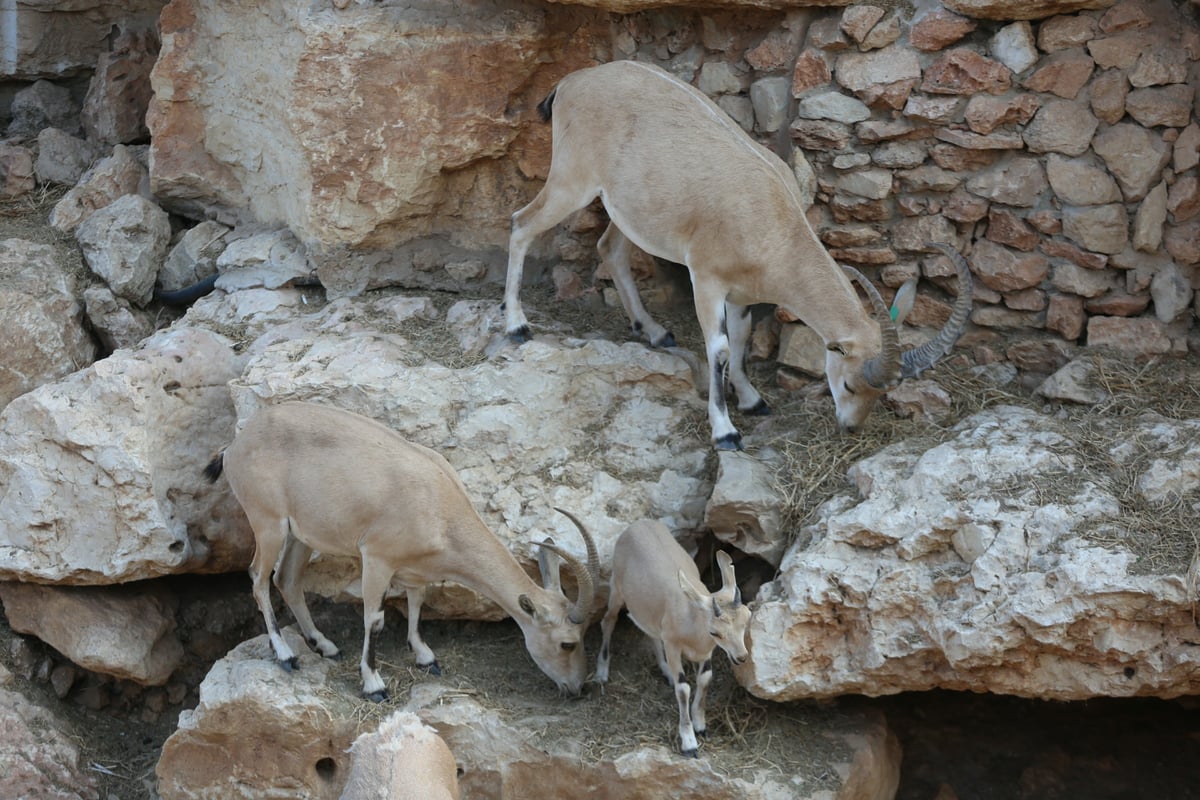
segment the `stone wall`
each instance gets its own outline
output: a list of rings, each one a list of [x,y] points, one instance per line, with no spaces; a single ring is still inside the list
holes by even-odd
[[[502,277],[510,214],[535,194],[549,164],[550,135],[533,108],[562,75],[591,63],[627,57],[659,63],[699,86],[746,129],[792,163],[813,204],[812,221],[834,255],[893,288],[917,273],[926,278],[912,323],[936,325],[946,312],[941,288],[948,265],[921,255],[927,240],[954,241],[968,254],[978,280],[971,344],[977,361],[1006,360],[1043,375],[1065,362],[1074,343],[1111,346],[1146,355],[1186,352],[1195,310],[1196,265],[1200,262],[1200,127],[1194,119],[1196,62],[1200,49],[1196,4],[1167,0],[1016,3],[965,1],[904,3],[727,2],[709,8],[604,0],[582,3],[506,2],[275,4],[173,0],[158,20],[162,46],[152,77],[150,179],[156,198],[179,218],[287,226],[306,244],[311,264],[334,295],[385,285],[456,287]],[[17,3],[18,51],[2,77],[31,79],[51,69],[31,20],[87,20],[93,35],[78,57],[115,44],[158,6],[137,3],[121,10],[107,44],[91,40],[116,7]],[[603,221],[593,213],[541,239],[533,255],[543,265],[564,261],[588,276],[596,262],[592,245]],[[59,78],[82,68],[73,60],[58,65]]]

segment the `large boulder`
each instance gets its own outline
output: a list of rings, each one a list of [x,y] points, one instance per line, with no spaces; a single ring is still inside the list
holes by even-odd
[[[524,564],[534,567],[537,542],[548,534],[576,557],[586,557],[580,536],[554,506],[577,512],[596,539],[603,565],[609,564],[613,541],[630,521],[643,517],[660,519],[677,531],[701,527],[710,486],[708,441],[696,435],[695,420],[703,413],[687,358],[640,344],[549,334],[517,348],[504,340],[498,306],[493,302],[460,301],[445,310],[396,295],[343,298],[325,306],[306,307],[302,290],[251,290],[206,296],[188,312],[187,323],[232,332],[245,342],[246,369],[229,384],[240,425],[266,405],[295,399],[324,403],[379,419],[409,439],[441,452],[459,473],[484,520]],[[310,570],[310,590],[329,596],[357,596],[358,563],[321,556]],[[470,593],[444,586],[431,588],[429,603],[437,612],[458,617],[495,618],[500,609]]]
[[[274,0],[265,5],[196,0],[175,0],[165,8],[161,19],[162,51],[151,77],[155,95],[149,113],[153,192],[169,208],[194,216],[288,226],[338,271],[345,269],[341,248],[385,249],[420,236],[443,234],[470,248],[506,242],[509,216],[534,191],[531,179],[548,168],[549,127],[541,123],[534,108],[560,77],[601,57],[609,23],[604,13],[553,6],[507,5],[471,0],[442,4],[335,4],[333,9]],[[358,265],[360,270],[413,272],[407,263]]]
[[[0,78],[25,80],[69,76],[93,68],[100,54],[107,51],[113,30],[152,30],[164,0],[121,0],[117,2],[102,2],[70,0],[21,0],[7,6],[4,12],[5,46],[0,49]]]
[[[779,579],[763,586],[751,625],[751,658],[738,672],[741,682],[756,695],[777,700],[857,694],[877,695],[940,688],[1068,700],[1105,696],[1176,696],[1200,692],[1200,656],[1195,647],[1193,551],[1190,525],[1172,525],[1169,510],[1200,487],[1200,421],[1144,416],[1131,419],[1092,419],[1087,426],[1017,407],[999,407],[963,420],[944,443],[901,442],[859,462],[850,472],[860,496],[840,495],[828,501],[784,558]]]
[[[122,350],[55,383],[46,384],[15,399],[0,415],[0,579],[69,584],[108,584],[189,571],[224,571],[245,568],[252,543],[243,515],[227,492],[214,492],[201,477],[206,462],[232,435],[234,417],[226,382],[240,374],[242,362],[228,339],[208,331],[182,327],[155,335],[139,350]]]

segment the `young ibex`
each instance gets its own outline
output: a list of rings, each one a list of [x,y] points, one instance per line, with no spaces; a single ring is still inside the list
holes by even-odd
[[[741,601],[730,556],[722,550],[716,553],[723,581],[722,590],[710,595],[702,583],[696,565],[662,522],[643,520],[626,527],[614,546],[610,600],[602,624],[603,638],[595,672],[595,681],[602,684],[608,680],[611,636],[623,605],[634,623],[655,641],[659,666],[676,693],[679,713],[678,730],[683,754],[696,757],[698,750],[697,736],[706,733],[704,701],[712,676],[711,656],[716,646],[724,650],[734,663],[742,663],[749,654],[744,639],[752,613]],[[683,671],[683,658],[698,665],[695,696],[689,699],[691,691]]]
[[[375,639],[384,624],[383,599],[394,576],[407,591],[408,639],[419,666],[438,673],[435,655],[418,635],[417,624],[427,585],[445,581],[459,583],[493,600],[519,624],[534,662],[564,691],[578,695],[587,676],[583,639],[599,564],[593,542],[584,533],[589,562],[587,566],[544,540],[539,560],[546,589],[537,585],[479,516],[453,468],[439,453],[406,440],[388,427],[361,415],[312,403],[290,402],[262,409],[204,471],[213,482],[224,472],[254,531],[256,548],[250,568],[254,597],[263,615],[276,657],[287,670],[295,667],[298,660],[280,634],[269,597],[271,574],[310,647],[325,657],[338,656],[338,648],[315,628],[307,607],[300,579],[313,551],[360,559],[365,633],[360,667],[364,696],[377,702],[386,698],[385,684],[375,667]],[[578,598],[573,604],[559,588],[558,557],[563,559],[578,583]]]
[[[673,336],[647,314],[638,297],[628,259],[633,245],[657,257],[687,265],[708,360],[708,408],[713,442],[720,449],[740,449],[742,438],[730,419],[725,400],[726,375],[742,411],[762,415],[770,410],[745,375],[743,361],[751,324],[748,305],[776,303],[807,323],[827,344],[826,373],[841,428],[852,431],[862,425],[878,398],[905,377],[931,366],[959,338],[971,308],[970,270],[957,251],[943,247],[955,262],[959,277],[958,298],[948,323],[925,347],[901,354],[895,323],[872,286],[854,272],[871,300],[877,322],[867,313],[848,279],[819,241],[808,222],[794,175],[782,160],[755,142],[704,94],[655,66],[620,60],[567,75],[538,107],[544,118],[553,120],[553,151],[547,183],[531,203],[513,215],[505,296],[506,334],[519,343],[529,337],[529,327],[518,297],[526,253],[533,239],[599,195],[612,221],[598,245],[633,327],[655,346],[673,344]]]

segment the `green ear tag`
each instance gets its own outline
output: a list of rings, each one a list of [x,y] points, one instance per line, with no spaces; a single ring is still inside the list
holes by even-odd
[[[898,315],[898,309],[895,305],[889,311],[889,316],[894,323]]]

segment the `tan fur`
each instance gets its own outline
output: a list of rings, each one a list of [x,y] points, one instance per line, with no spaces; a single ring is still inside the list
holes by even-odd
[[[745,377],[741,362],[749,330],[734,330],[746,306],[761,302],[781,305],[813,328],[830,349],[828,371],[841,423],[849,428],[861,424],[881,392],[862,378],[863,364],[881,351],[880,327],[864,309],[850,282],[822,245],[809,225],[793,174],[779,158],[756,143],[704,94],[656,67],[625,60],[568,74],[558,85],[552,101],[553,153],[547,184],[533,201],[514,215],[505,299],[507,332],[518,339],[528,327],[518,299],[524,256],[532,239],[599,195],[613,221],[601,251],[618,254],[610,262],[621,298],[636,325],[655,343],[669,334],[646,315],[632,286],[623,238],[655,256],[687,265],[691,274],[697,314],[704,335],[710,367],[709,412],[714,442],[735,445],[741,440],[725,409],[723,380],[712,364],[729,362],[729,379],[743,411],[760,406],[761,397]]]
[[[373,663],[372,638],[383,626],[383,597],[394,577],[407,590],[409,640],[420,666],[436,669],[435,657],[416,631],[426,585],[451,580],[493,599],[523,630],[527,646],[537,665],[562,689],[577,695],[585,678],[583,625],[569,619],[576,607],[559,591],[538,587],[481,519],[454,470],[439,453],[406,440],[380,423],[357,414],[315,404],[291,402],[265,408],[246,424],[219,461],[255,532],[256,550],[251,567],[255,595],[279,660],[288,667],[297,659],[278,633],[269,597],[268,579],[274,569],[275,581],[311,647],[326,656],[336,656],[338,648],[315,628],[304,601],[300,578],[313,551],[360,559],[365,629],[361,668],[364,695],[378,700],[387,694]],[[577,561],[570,560],[571,569],[584,569]]]
[[[611,636],[622,606],[636,625],[656,642],[659,666],[674,689],[678,701],[681,750],[690,756],[697,753],[696,735],[706,731],[704,700],[712,676],[709,660],[718,645],[736,663],[741,663],[748,655],[744,637],[752,614],[739,599],[731,558],[722,550],[716,555],[724,583],[720,592],[709,593],[702,584],[697,566],[662,523],[643,519],[623,530],[614,547],[612,582],[608,608],[602,623],[602,644],[595,675],[598,684],[608,681]],[[689,705],[690,688],[683,675],[683,659],[701,665],[697,675],[697,689]]]

